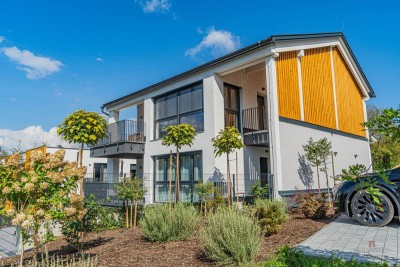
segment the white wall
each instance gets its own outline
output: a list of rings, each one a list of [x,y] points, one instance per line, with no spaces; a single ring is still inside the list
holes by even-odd
[[[87,167],[87,173],[94,173],[94,163],[107,163],[107,158],[94,158],[90,157],[90,152],[88,149],[84,149],[83,152],[83,165]],[[76,162],[78,158],[78,155],[79,149],[73,148],[63,148],[51,147],[47,147],[46,149],[46,153],[50,153],[52,154],[61,149],[65,149],[65,155],[64,160],[66,160],[72,162]],[[136,160],[132,159],[120,159],[119,162],[119,166],[121,166],[121,161],[123,161],[123,173],[130,173],[130,164],[136,164]]]
[[[279,191],[286,190],[303,190],[307,187],[302,183],[298,171],[300,167],[299,156],[304,155],[304,150],[302,146],[306,144],[311,136],[315,141],[325,137],[332,143],[332,151],[337,152],[337,156],[334,159],[335,175],[340,174],[342,169],[348,168],[348,166],[356,164],[365,164],[368,168],[371,164],[369,146],[368,140],[349,136],[351,135],[338,134],[336,131],[316,129],[313,127],[308,127],[287,122],[280,121],[279,125],[280,129],[281,158],[282,166],[282,187],[278,189]],[[302,169],[305,170],[310,167],[313,173],[314,189],[318,188],[317,181],[316,168],[310,166]],[[331,188],[334,182],[332,178],[332,165],[330,159],[328,163],[329,184]],[[321,184],[321,188],[327,188],[325,174],[321,173],[320,180]]]

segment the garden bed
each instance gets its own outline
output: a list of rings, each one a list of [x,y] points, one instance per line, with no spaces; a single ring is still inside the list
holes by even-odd
[[[213,266],[214,264],[206,259],[202,253],[199,241],[196,235],[190,238],[186,241],[172,242],[163,244],[153,243],[143,239],[141,235],[140,229],[127,229],[123,228],[94,233],[90,233],[87,238],[85,254],[97,257],[98,262],[98,266],[207,266]],[[277,251],[278,248],[285,244],[291,247],[303,241],[319,230],[325,225],[333,220],[334,216],[332,214],[329,219],[317,221],[305,218],[302,214],[296,213],[292,213],[289,220],[282,225],[281,229],[277,234],[263,238],[262,247],[257,260],[261,261],[266,259]],[[74,252],[68,248],[64,240],[60,239],[49,243],[39,250],[43,253],[47,249],[50,255],[72,256]],[[11,257],[3,260],[5,265],[18,262],[19,257]],[[32,259],[32,252],[27,252],[25,259]]]

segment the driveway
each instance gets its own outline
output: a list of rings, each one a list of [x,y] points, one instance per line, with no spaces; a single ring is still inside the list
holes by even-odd
[[[400,239],[399,221],[396,217],[388,226],[378,228],[374,227],[368,227],[358,224],[355,220],[344,215],[341,216],[296,247],[301,250],[306,254],[311,255],[328,257],[335,256],[348,260],[353,258],[357,260],[366,262],[371,261],[377,262],[386,261],[389,265],[400,264]]]

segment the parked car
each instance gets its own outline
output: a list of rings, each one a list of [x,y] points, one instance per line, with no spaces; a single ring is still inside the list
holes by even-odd
[[[335,208],[338,212],[342,212],[358,221],[362,225],[379,227],[384,226],[391,222],[394,216],[399,216],[400,204],[400,166],[389,171],[389,179],[391,183],[388,184],[379,177],[373,173],[364,175],[355,181],[346,181],[341,183],[335,191],[335,195],[334,200]],[[360,183],[361,179],[367,179],[367,178],[377,182],[376,187],[380,189],[381,193],[379,204],[375,203],[370,195],[365,191],[367,190],[361,188]]]

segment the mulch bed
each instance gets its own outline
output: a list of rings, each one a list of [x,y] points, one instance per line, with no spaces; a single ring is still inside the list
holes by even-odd
[[[121,267],[142,266],[150,266],[154,267],[163,266],[214,266],[213,262],[206,259],[202,252],[197,235],[185,241],[173,242],[162,244],[150,242],[142,238],[140,229],[127,229],[123,228],[94,233],[90,233],[87,238],[85,253],[97,258],[98,266],[117,266]],[[302,214],[294,212],[290,215],[290,219],[282,225],[281,229],[277,234],[263,238],[262,247],[257,260],[264,260],[276,252],[279,247],[285,244],[289,246],[293,246],[305,240],[335,218],[335,215],[330,215],[327,220],[314,221],[310,219],[306,219]],[[48,243],[39,250],[43,253],[47,250],[50,255],[70,256],[75,253],[68,248],[66,243],[62,238]],[[4,262],[5,265],[18,262],[19,256],[6,258]],[[27,252],[25,259],[32,260],[32,252]]]

